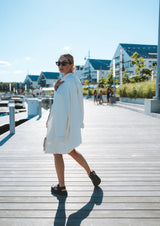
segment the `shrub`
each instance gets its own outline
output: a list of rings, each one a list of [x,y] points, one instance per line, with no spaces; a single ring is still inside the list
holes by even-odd
[[[154,80],[150,80],[145,82],[131,84],[131,83],[126,84],[122,85],[118,88],[117,87],[116,93],[121,97],[138,98],[153,98],[151,97],[155,96],[156,84],[155,78]]]
[[[88,89],[86,90],[87,89],[83,89],[83,95],[88,95]]]

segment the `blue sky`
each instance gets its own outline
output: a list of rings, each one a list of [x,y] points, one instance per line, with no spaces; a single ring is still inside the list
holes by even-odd
[[[53,0],[0,0],[0,28],[1,32],[0,39],[0,82],[11,82],[23,82],[28,73],[38,75],[43,71],[58,71],[55,62],[61,54],[68,52],[74,56],[76,65],[82,65],[86,62],[84,59],[88,54],[89,49],[91,58],[100,59],[112,59],[115,51],[119,43],[158,44],[158,24],[159,0],[136,0],[132,1],[126,0],[64,0],[57,1]]]

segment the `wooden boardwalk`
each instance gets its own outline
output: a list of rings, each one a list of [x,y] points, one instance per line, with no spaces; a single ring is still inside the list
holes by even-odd
[[[16,113],[15,116],[15,121],[18,121],[22,119],[26,119],[27,117],[27,112],[19,112],[21,113]],[[9,115],[5,115],[7,116],[0,117],[0,126],[2,126],[6,124],[9,124]]]
[[[68,225],[76,226],[80,225],[85,226],[148,226],[160,226],[160,119],[151,117],[146,115],[116,106],[98,105],[94,105],[92,101],[85,100],[85,128],[82,133],[83,143],[78,149],[86,158],[92,169],[96,171],[102,179],[101,187],[95,190],[85,171],[69,156],[65,154],[64,158],[66,165],[65,170],[66,180],[66,184],[69,194],[67,199],[62,198],[58,199],[50,194],[50,185],[57,182],[53,159],[52,155],[44,154],[42,150],[43,137],[46,133],[45,123],[48,115],[48,111],[44,111],[41,120],[36,117],[15,128],[17,133],[12,137],[7,133],[0,136],[0,226],[49,226],[53,225],[62,226]]]

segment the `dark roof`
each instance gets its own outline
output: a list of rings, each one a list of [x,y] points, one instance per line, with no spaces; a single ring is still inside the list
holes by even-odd
[[[40,73],[44,75],[46,79],[58,79],[60,74],[57,72],[42,72]]]
[[[90,64],[92,65],[95,70],[108,70],[110,67],[111,60],[107,60],[95,59],[89,59]]]
[[[29,78],[33,81],[37,81],[39,77],[39,75],[28,75]]]
[[[157,54],[157,45],[150,45],[134,44],[128,44],[120,43],[120,44],[123,48],[128,54],[130,56],[132,56],[134,52],[137,52],[139,55],[139,57],[150,58],[155,58],[158,56],[154,55],[156,52]],[[153,53],[153,56],[152,54]]]

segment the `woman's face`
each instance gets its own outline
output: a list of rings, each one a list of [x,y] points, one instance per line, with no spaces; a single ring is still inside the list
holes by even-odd
[[[72,73],[73,68],[73,64],[69,64],[69,60],[65,57],[60,57],[59,60],[61,62],[67,62],[67,63],[64,67],[61,63],[58,67],[61,74],[62,73],[64,76],[68,74],[68,73]]]

